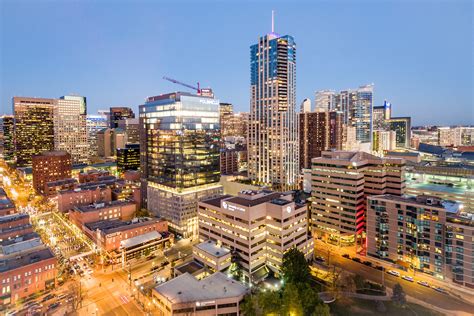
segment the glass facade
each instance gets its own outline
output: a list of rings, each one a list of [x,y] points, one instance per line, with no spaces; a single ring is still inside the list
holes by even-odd
[[[249,117],[248,146],[249,158],[248,165],[249,177],[253,183],[269,186],[276,190],[296,189],[299,172],[299,148],[298,119],[295,111],[296,87],[296,45],[292,36],[282,36],[272,33],[260,38],[258,43],[250,47],[250,72],[251,94],[251,108]]]
[[[211,98],[201,97],[180,93],[176,93],[165,96],[161,99],[152,99],[140,107],[140,120],[142,127],[142,160],[145,176],[149,180],[174,189],[183,189],[218,182],[220,178],[219,165],[219,143],[220,139],[219,116],[219,101]]]
[[[15,118],[15,147],[16,163],[18,167],[30,166],[32,156],[46,151],[52,151],[54,148],[54,127],[53,114],[55,99],[27,98],[13,97],[13,110]]]

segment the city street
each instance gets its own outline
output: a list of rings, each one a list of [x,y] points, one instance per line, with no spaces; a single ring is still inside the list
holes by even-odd
[[[398,283],[401,284],[407,296],[410,296],[427,303],[451,311],[461,311],[470,313],[474,309],[474,305],[470,304],[451,295],[438,292],[431,288],[416,283],[416,281],[421,280],[429,282],[427,278],[423,278],[422,273],[417,273],[415,277],[415,282],[406,281],[401,278],[386,273],[386,271],[393,268],[387,265],[385,272],[352,260],[342,257],[342,253],[349,253],[349,251],[337,251],[334,247],[317,242],[315,248],[315,254],[324,258],[326,264],[329,256],[329,266],[333,265],[344,270],[355,274],[359,274],[363,278],[380,284],[384,283],[387,287],[392,288]],[[401,275],[413,275],[406,272],[400,271]],[[370,260],[370,257],[363,260]]]

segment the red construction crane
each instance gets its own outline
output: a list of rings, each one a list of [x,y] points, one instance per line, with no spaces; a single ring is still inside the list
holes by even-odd
[[[185,83],[179,81],[165,76],[163,79],[169,81],[173,83],[178,84],[191,89],[196,90],[198,95],[202,94],[201,93],[200,84],[201,83],[197,82],[197,87],[195,87]]]

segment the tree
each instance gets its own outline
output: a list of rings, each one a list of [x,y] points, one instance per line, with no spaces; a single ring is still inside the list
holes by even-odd
[[[284,286],[282,301],[281,312],[282,315],[304,315],[303,306],[300,297],[300,292],[297,285],[293,283],[289,283]]]
[[[313,313],[311,314],[314,316],[330,316],[330,309],[328,305],[323,303],[321,303],[317,305]]]
[[[74,280],[73,282],[69,284],[69,292],[71,296],[72,306],[73,310],[75,311],[78,309],[82,302],[85,296],[84,290],[82,288],[80,282],[80,280]]]
[[[402,287],[398,282],[394,287],[393,289],[392,300],[394,302],[397,304],[401,305],[405,305],[406,301],[405,293]]]
[[[299,285],[299,298],[301,302],[303,309],[304,315],[311,315],[319,304],[323,304],[319,297],[317,290],[312,286],[309,284],[301,284],[303,285]]]
[[[252,294],[247,294],[244,299],[242,303],[240,305],[241,311],[243,315],[253,316],[257,316],[256,310],[257,308],[256,296],[250,295]]]
[[[283,261],[281,271],[283,275],[285,282],[298,284],[301,283],[308,283],[311,277],[310,270],[307,262],[305,258],[304,254],[295,247],[293,247],[285,253],[283,257]]]

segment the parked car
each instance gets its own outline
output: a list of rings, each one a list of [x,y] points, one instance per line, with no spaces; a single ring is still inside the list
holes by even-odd
[[[55,297],[54,296],[53,294],[49,294],[45,296],[42,300],[42,302],[45,302]]]
[[[325,262],[325,259],[321,256],[315,256],[314,259],[315,261],[323,263]]]
[[[400,276],[400,273],[396,271],[392,270],[387,271],[388,274],[398,277]]]
[[[414,281],[413,277],[404,275],[403,274],[402,279],[403,279],[410,282],[414,282]]]
[[[380,271],[384,270],[383,266],[377,266],[375,267],[377,270],[381,270]]]
[[[430,287],[430,286],[427,282],[423,281],[417,281],[418,284],[426,287]]]
[[[441,293],[446,294],[447,294],[447,291],[444,289],[440,287],[435,287],[434,290]]]
[[[349,254],[343,254],[342,257],[349,259],[350,259],[350,258]]]
[[[48,310],[52,310],[55,309],[60,306],[61,303],[59,302],[55,302],[57,303],[54,303],[48,306]]]
[[[359,258],[355,257],[353,257],[352,260],[356,262],[361,263],[361,260]]]
[[[372,263],[369,261],[363,261],[363,264],[368,266],[372,266]]]

